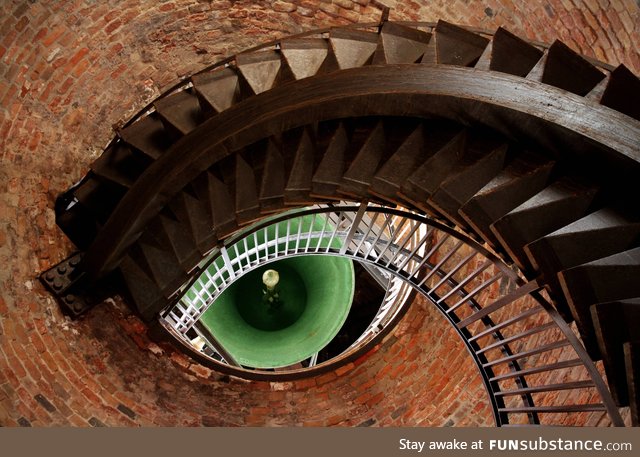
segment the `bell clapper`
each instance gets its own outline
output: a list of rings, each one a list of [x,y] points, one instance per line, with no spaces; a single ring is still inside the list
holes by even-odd
[[[270,269],[264,272],[262,276],[263,288],[263,299],[269,307],[269,311],[273,311],[281,305],[279,298],[279,293],[277,289],[277,286],[279,282],[279,274],[276,270]]]

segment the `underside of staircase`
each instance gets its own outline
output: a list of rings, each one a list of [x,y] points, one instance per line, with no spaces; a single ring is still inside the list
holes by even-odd
[[[640,358],[640,79],[622,65],[614,68],[584,58],[559,41],[547,47],[531,44],[502,28],[491,34],[475,32],[440,20],[437,24],[393,23],[329,29],[283,39],[234,56],[195,75],[169,91],[122,127],[82,180],[57,199],[57,223],[82,253],[69,260],[64,276],[42,275],[73,316],[84,312],[91,303],[65,298],[81,296],[95,284],[119,274],[137,312],[151,322],[188,279],[203,257],[239,229],[267,215],[320,202],[365,201],[396,205],[419,212],[466,234],[520,270],[522,276],[544,286],[561,317],[575,324],[591,359],[603,361],[611,393],[618,406],[630,406],[634,425],[638,425]]]

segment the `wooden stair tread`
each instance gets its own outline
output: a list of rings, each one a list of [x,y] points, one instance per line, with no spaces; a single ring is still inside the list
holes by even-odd
[[[260,214],[260,204],[258,198],[258,190],[256,182],[256,178],[252,168],[240,154],[236,154],[235,181],[235,187],[234,191],[235,197],[235,208],[238,224],[245,224],[258,218]]]
[[[349,140],[347,132],[343,123],[340,123],[332,136],[328,146],[312,178],[312,194],[327,197],[332,197],[341,182],[345,166],[345,155],[349,144]]]
[[[401,192],[412,200],[418,202],[425,202],[437,189],[442,182],[448,177],[450,173],[462,159],[466,149],[467,132],[463,130],[432,155],[411,174],[401,188]]]
[[[282,66],[280,54],[276,51],[270,50],[265,51],[259,51],[239,54],[235,57],[238,70],[250,87],[254,94],[259,94],[273,88]]]
[[[176,138],[180,137],[187,134],[198,126],[202,119],[199,98],[188,89],[186,89],[157,100],[154,104],[156,111],[160,117],[166,129]]]
[[[618,406],[629,406],[629,401],[627,379],[623,343],[640,340],[640,298],[633,299],[594,304],[590,308],[591,316],[594,326],[595,334],[607,377],[609,387],[614,400]]]
[[[267,141],[263,172],[260,185],[259,198],[260,205],[263,211],[274,210],[283,206],[286,181],[286,169],[283,156],[279,148],[272,139],[268,139]]]
[[[377,195],[390,196],[394,196],[404,183],[406,179],[415,169],[418,165],[428,157],[428,152],[425,148],[426,139],[422,124],[419,124],[384,164],[380,168],[374,177],[370,187],[371,191]]]
[[[468,225],[458,213],[460,208],[481,189],[494,178],[504,168],[507,155],[508,146],[504,144],[496,147],[491,147],[490,151],[470,165],[463,169],[458,173],[448,177],[428,200],[429,205],[444,215],[453,222],[463,227]]]
[[[590,308],[593,304],[626,299],[640,296],[640,266],[640,246],[626,251],[621,252],[567,269],[559,272],[559,280],[573,316],[579,329],[586,347],[592,357],[599,358],[599,351],[597,347]]]
[[[301,134],[285,189],[285,202],[290,203],[305,203],[311,201],[309,196],[312,186],[312,179],[314,170],[315,154],[315,147],[311,139],[311,135],[308,129],[304,129]]]
[[[385,146],[384,123],[378,122],[363,145],[357,153],[349,167],[343,175],[341,184],[339,190],[344,193],[362,196],[366,195],[367,191],[384,155]]]
[[[286,39],[281,42],[281,51],[283,56],[294,76],[297,80],[316,75],[329,55],[329,44],[326,40],[318,38],[300,38],[296,39]]]
[[[491,225],[491,229],[503,247],[522,269],[532,269],[531,265],[524,250],[524,246],[543,236],[567,225],[585,215],[596,193],[596,189],[579,184],[568,178],[563,178],[550,185],[511,211]]]
[[[130,251],[132,258],[140,265],[144,265],[143,270],[149,272],[154,281],[167,299],[187,278],[186,273],[180,266],[172,250],[170,251],[158,245],[157,241],[152,239],[150,231],[146,231],[145,233],[134,245]]]
[[[379,37],[377,33],[356,30],[344,29],[331,29],[329,40],[338,65],[340,69],[345,69],[364,66],[370,62],[377,48]]]
[[[199,74],[191,77],[194,89],[199,99],[202,111],[210,115],[224,111],[233,105],[239,98],[240,90],[238,76],[235,70],[231,68],[223,68],[212,71]]]
[[[544,282],[553,294],[554,302],[565,318],[571,315],[565,299],[556,273],[633,247],[640,236],[640,224],[610,208],[604,208],[587,215],[525,246],[525,252],[534,268],[542,275]]]
[[[196,246],[202,255],[205,253],[216,243],[217,239],[213,227],[212,218],[204,204],[188,192],[179,192],[169,203],[168,206],[171,211],[181,223],[184,226],[188,226],[190,230],[190,234]]]
[[[482,36],[442,20],[439,20],[436,26],[435,31],[437,63],[449,65],[468,66],[473,66],[480,57],[490,40]]]
[[[161,120],[155,112],[143,117],[130,125],[118,131],[118,135],[128,144],[145,154],[152,159],[155,160],[162,156],[172,143],[170,138],[167,133]]]
[[[592,64],[585,59],[562,42],[556,40],[549,48],[541,80],[542,82],[579,95],[584,96],[606,76]]]
[[[492,40],[492,50],[489,68],[492,71],[498,71],[514,75],[524,77],[530,72],[542,56],[543,51],[530,44],[500,26],[495,33]]]
[[[619,65],[611,74],[604,92],[600,100],[600,103],[634,118],[640,121],[640,79],[631,72],[628,68],[623,65]]]
[[[165,303],[165,298],[153,279],[128,255],[125,255],[119,265],[120,272],[126,284],[134,306],[143,319],[148,322],[157,317],[157,310]]]
[[[90,167],[95,174],[111,181],[123,187],[130,188],[139,176],[144,172],[150,161],[149,159],[145,160],[145,156],[137,154],[121,142],[117,142],[105,150],[102,155],[93,162]]]
[[[486,241],[493,246],[498,246],[498,242],[490,229],[490,225],[544,188],[549,178],[554,162],[532,153],[525,153],[514,160],[460,208],[459,213],[464,220]]]
[[[429,47],[429,43],[432,37],[430,33],[413,28],[390,22],[386,22],[382,27],[380,33],[382,46],[386,63],[390,64],[405,63],[414,63],[420,61]]]

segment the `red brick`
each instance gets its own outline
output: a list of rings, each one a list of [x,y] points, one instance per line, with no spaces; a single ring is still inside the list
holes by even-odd
[[[176,8],[176,7],[175,3],[165,3],[161,5],[160,4],[159,10],[163,12],[165,12],[170,11]]]
[[[25,16],[23,16],[16,24],[14,27],[19,32],[23,31],[27,26],[29,23],[29,18]]]
[[[67,29],[63,26],[59,25],[49,32],[41,39],[42,44],[47,47],[54,43]],[[39,34],[35,36],[39,36]],[[45,30],[47,29],[42,29]]]
[[[105,33],[109,35],[120,27],[122,24],[120,20],[115,20],[106,26],[104,30],[105,30]]]
[[[295,388],[299,390],[305,390],[311,388],[316,387],[316,380],[313,378],[308,378],[306,379],[298,380],[294,382]]]

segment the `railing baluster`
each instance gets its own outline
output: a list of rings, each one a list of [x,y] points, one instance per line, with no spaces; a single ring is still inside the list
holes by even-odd
[[[482,283],[474,289],[467,294],[456,303],[452,306],[447,309],[447,312],[452,312],[454,311],[465,303],[499,279],[503,277],[502,272],[493,276],[487,280]]]
[[[535,307],[529,309],[522,313],[499,324],[492,326],[473,336],[468,341],[473,342],[485,336],[490,335],[500,330],[516,323],[529,317],[539,313],[544,310],[540,307]]]
[[[326,253],[330,252],[331,248],[339,229],[339,225],[338,223],[334,223],[331,236],[329,241],[325,250]],[[338,212],[340,213],[332,213],[331,212],[332,216],[337,214],[337,219],[340,220],[342,212]],[[329,217],[326,218],[329,219]]]
[[[499,359],[485,363],[483,367],[487,368],[501,364],[512,362],[523,358],[553,350],[559,348],[568,346],[570,344],[566,339],[558,341],[542,346],[529,350],[518,353]]]
[[[416,244],[410,254],[406,258],[403,263],[398,266],[398,271],[403,271],[410,261],[415,261],[414,257],[415,257],[419,250],[426,245],[426,242],[430,237],[433,230],[433,227],[428,226],[425,233]],[[413,276],[413,272],[416,270],[413,270],[409,276]]]
[[[489,305],[484,307],[480,310],[457,324],[458,328],[463,328],[480,319],[489,315],[490,314],[522,297],[540,289],[538,283],[534,280],[520,287],[509,294],[500,298]]]
[[[301,216],[299,219],[298,217],[298,229],[296,239],[295,249],[294,253],[299,253],[300,248],[300,244],[302,229],[302,227],[304,220]]]
[[[364,260],[368,258],[372,250],[376,247],[378,242],[381,238],[384,232],[391,220],[386,214],[385,217],[385,221],[383,226],[373,242],[367,251],[363,256]]]
[[[552,322],[548,322],[541,325],[507,338],[501,339],[496,342],[485,347],[479,349],[476,353],[480,354],[499,347],[507,345],[507,344],[537,333],[539,333],[549,329],[555,328],[555,324]]]
[[[511,372],[496,376],[490,379],[491,382],[500,381],[516,377],[524,376],[567,368],[569,368],[583,365],[582,361],[578,358],[542,366],[525,369]]]
[[[318,253],[327,228],[327,226],[329,222],[329,218],[325,216],[324,221],[324,223],[322,228],[321,233],[316,244],[315,252]]]
[[[595,388],[595,384],[590,380],[585,380],[581,381],[576,381],[563,383],[543,385],[524,388],[503,391],[499,391],[494,394],[497,396],[511,396],[535,393],[549,392],[553,391]]]
[[[355,235],[361,221],[367,208],[366,202],[361,203],[351,224],[350,228],[344,241],[344,243],[340,250],[340,254],[345,255]]]
[[[463,244],[462,240],[458,240],[451,250],[447,252],[439,262],[435,265],[433,267],[418,284],[419,288],[420,287],[427,282],[435,273],[439,271],[442,266],[452,257]],[[425,257],[425,260],[429,258],[444,242],[448,237],[444,237]],[[442,281],[438,283],[439,285]]]
[[[393,243],[394,239],[394,236],[391,236],[383,249],[378,255],[376,258],[376,262],[377,264],[380,259],[382,259],[384,255],[389,248]],[[399,228],[396,231],[397,234],[401,231],[407,220],[406,218],[405,218],[401,220]]]
[[[354,250],[354,254],[358,255],[357,254],[360,250],[363,244],[373,230],[378,218],[381,213],[377,212],[373,212],[373,218],[368,218],[371,220],[370,221],[367,226],[367,231],[363,235],[361,239]]]
[[[440,287],[441,285],[445,283],[456,273],[473,258],[476,256],[477,252],[472,252],[472,253],[463,258],[463,259],[443,276],[435,285],[431,287],[431,290],[434,291]],[[440,270],[443,264],[447,261],[453,256],[454,252],[449,252],[434,268],[435,271]],[[457,251],[460,245],[457,245],[453,248]]]
[[[384,268],[388,268],[395,260],[400,254],[407,244],[412,238],[416,231],[418,230],[419,226],[418,224],[414,224],[414,225],[409,232],[402,243],[402,244],[398,245],[396,253],[387,263]]]

